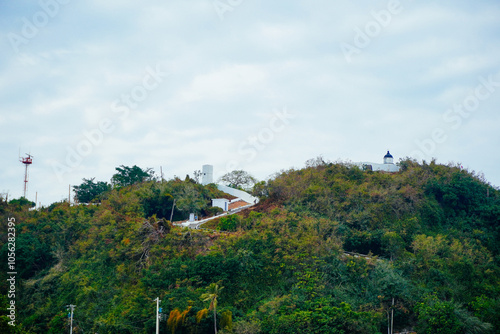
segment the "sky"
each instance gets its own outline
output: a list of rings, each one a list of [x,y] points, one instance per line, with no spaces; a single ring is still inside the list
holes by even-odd
[[[500,1],[399,1],[265,0],[77,1],[73,0],[5,1],[0,2],[0,145],[1,155],[0,192],[16,199],[23,195],[24,166],[18,158],[31,153],[34,162],[29,168],[28,199],[46,205],[67,199],[69,186],[82,184],[83,178],[109,182],[120,165],[153,169],[159,176],[161,167],[165,179],[184,177],[207,164],[213,165],[215,178],[233,170],[243,169],[262,181],[282,170],[304,167],[307,160],[321,156],[324,160],[380,163],[388,149],[396,160],[407,157],[446,164],[454,163],[485,177],[493,186],[500,186],[500,112]]]

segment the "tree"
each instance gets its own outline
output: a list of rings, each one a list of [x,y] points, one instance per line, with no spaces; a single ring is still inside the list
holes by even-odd
[[[451,301],[441,301],[434,295],[428,295],[423,300],[415,306],[415,310],[418,317],[418,325],[419,333],[427,333],[431,334],[436,333],[452,334],[465,333],[491,333],[492,325],[484,322],[473,316],[459,305]]]
[[[256,182],[257,184],[257,179],[252,176],[247,172],[242,170],[237,170],[227,173],[220,178],[220,181],[227,183],[230,186],[236,188],[251,188]]]
[[[16,211],[26,210],[28,209],[36,206],[36,203],[30,201],[24,197],[20,197],[19,199],[14,199],[9,202],[9,206],[10,204],[14,209]]]
[[[269,196],[269,188],[267,183],[265,182],[267,181],[261,181],[256,183],[255,183],[252,190],[252,195],[258,197],[260,198],[258,199],[263,199]]]
[[[225,231],[236,231],[237,227],[241,225],[241,222],[239,216],[235,215],[228,215],[230,216],[225,216],[220,218],[220,221],[217,227],[218,230]]]
[[[218,298],[223,287],[218,287],[220,286],[216,283],[211,283],[209,287],[208,288],[208,292],[203,294],[202,294],[200,298],[205,302],[210,301],[210,303],[209,310],[213,310],[214,312],[214,326],[215,334],[217,334],[216,312],[217,304],[217,298]]]
[[[111,182],[113,186],[119,188],[124,187],[135,184],[149,181],[154,180],[154,172],[150,167],[144,170],[137,166],[129,167],[122,165],[120,167],[116,167],[117,173],[112,176]]]
[[[200,179],[203,173],[202,174],[201,170],[196,170],[193,172],[193,176],[196,183],[198,184],[200,183]]]
[[[235,333],[244,334],[253,334],[260,333],[261,331],[261,324],[258,320],[252,319],[250,320],[240,320],[240,321],[233,324],[233,330]]]
[[[325,166],[329,163],[325,161],[321,155],[317,156],[319,157],[308,159],[305,163],[306,168],[315,168]]]
[[[97,198],[105,192],[110,190],[110,185],[106,182],[99,181],[94,183],[95,178],[89,179],[84,178],[82,184],[78,186],[72,186],[75,193],[75,198],[78,202],[83,203],[88,203]]]
[[[193,184],[185,181],[184,186],[180,192],[177,196],[177,200],[176,205],[179,210],[188,213],[199,213],[206,204],[204,198],[196,188],[197,187]]]
[[[395,258],[401,255],[405,249],[405,242],[397,232],[392,231],[388,231],[382,235],[381,241],[382,245],[382,248],[390,257],[391,262]]]

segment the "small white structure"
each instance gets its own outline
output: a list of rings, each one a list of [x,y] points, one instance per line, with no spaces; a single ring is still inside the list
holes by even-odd
[[[213,166],[211,165],[203,165],[202,168],[202,179],[201,184],[203,185],[207,185],[213,183]]]
[[[387,152],[383,159],[383,164],[382,164],[367,162],[353,163],[356,165],[361,168],[365,170],[379,171],[392,172],[399,172],[400,168],[399,166],[395,165],[393,161],[393,157],[388,150]]]
[[[220,198],[218,199],[212,199],[212,207],[217,207],[221,208],[224,212],[227,211],[228,211],[229,205],[229,200],[224,198]]]
[[[258,203],[259,199],[253,196],[246,192],[223,185],[217,185],[218,190],[230,195],[235,198],[231,200],[224,198],[220,198],[212,199],[212,207],[219,207],[225,212],[237,210],[251,206]],[[213,165],[203,165],[202,172],[202,185],[213,183]]]
[[[194,222],[195,220],[195,214],[194,213],[190,213],[189,220],[189,222]]]

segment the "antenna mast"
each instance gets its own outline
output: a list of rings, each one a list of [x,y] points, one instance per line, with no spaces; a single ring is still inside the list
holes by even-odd
[[[23,197],[26,198],[27,191],[28,187],[28,166],[32,164],[32,160],[33,156],[29,154],[25,154],[28,156],[24,158],[21,158],[20,156],[20,162],[22,162],[25,166],[24,188],[24,193]]]

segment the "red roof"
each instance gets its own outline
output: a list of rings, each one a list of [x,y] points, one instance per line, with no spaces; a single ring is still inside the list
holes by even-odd
[[[246,202],[242,200],[238,200],[238,201],[230,203],[229,202],[228,209],[229,210],[231,210],[248,205],[249,203]]]

